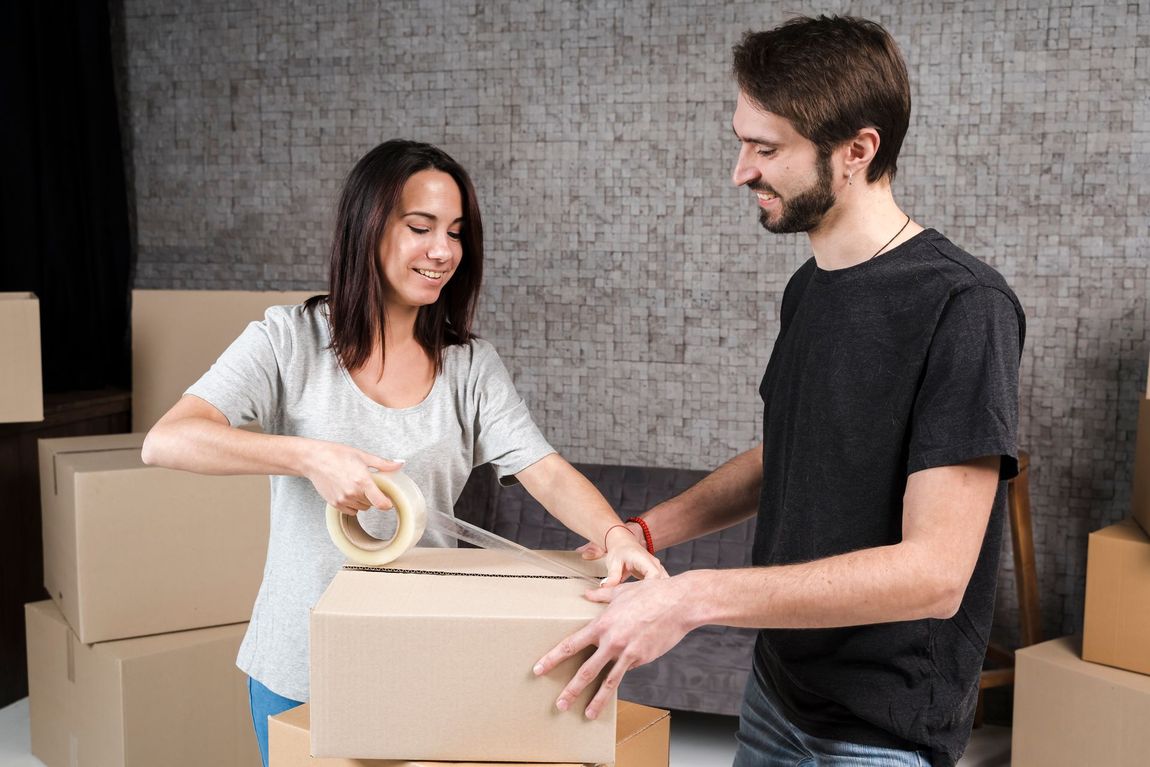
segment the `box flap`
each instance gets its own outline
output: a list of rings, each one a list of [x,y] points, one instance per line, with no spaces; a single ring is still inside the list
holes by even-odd
[[[392,617],[415,616],[425,619],[444,614],[455,619],[470,617],[495,618],[535,618],[542,615],[588,621],[601,613],[602,606],[582,598],[589,585],[578,578],[565,578],[528,563],[509,553],[477,549],[414,548],[391,565],[379,568],[346,567],[337,574],[314,609],[316,613],[367,616],[385,614]],[[573,561],[580,557],[572,552],[540,552]],[[442,588],[443,579],[450,579],[452,588]]]
[[[39,440],[40,469],[42,474],[42,488],[52,488],[53,493],[58,492],[58,464],[61,456],[74,456],[105,453],[110,451],[119,454],[117,460],[132,464],[132,459],[123,454],[135,453],[136,466],[143,466],[139,456],[146,435],[142,433],[99,435],[44,439]],[[43,476],[45,471],[49,472],[49,476]]]
[[[617,745],[621,745],[638,736],[670,715],[670,711],[630,702],[619,700],[617,711]]]

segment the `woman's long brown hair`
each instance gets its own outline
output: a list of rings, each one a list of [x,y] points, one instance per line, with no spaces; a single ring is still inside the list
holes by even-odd
[[[382,348],[386,318],[384,306],[385,278],[379,259],[379,246],[389,219],[409,178],[422,170],[439,170],[451,176],[459,187],[463,210],[461,234],[462,259],[435,303],[419,308],[415,324],[415,338],[434,361],[436,373],[441,372],[445,347],[468,342],[474,337],[471,328],[481,283],[483,260],[482,224],[474,188],[466,171],[451,156],[429,144],[403,140],[390,140],[374,148],[358,161],[345,181],[337,210],[335,230],[330,252],[329,293],[306,300],[305,309],[311,311],[326,303],[331,329],[331,346],[345,370],[356,370],[367,362],[376,343]]]

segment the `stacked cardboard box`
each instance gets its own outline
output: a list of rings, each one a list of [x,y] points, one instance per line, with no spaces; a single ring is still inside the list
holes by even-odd
[[[311,753],[316,756],[366,759],[598,763],[614,761],[616,718],[615,699],[592,721],[582,713],[598,686],[598,679],[564,713],[555,709],[556,698],[592,650],[588,649],[540,678],[531,672],[534,663],[561,640],[593,619],[604,608],[583,598],[587,582],[554,575],[505,552],[470,549],[413,549],[385,568],[344,569],[334,579],[313,610],[311,618]],[[572,552],[547,552],[577,567],[583,562]]]
[[[51,767],[99,767],[115,765],[231,765],[251,767],[259,758],[251,723],[244,676],[234,664],[261,578],[268,533],[268,485],[267,478],[203,476],[146,466],[140,458],[143,433],[42,440],[39,447],[46,588],[53,600],[26,608],[33,753]],[[134,417],[146,430],[219,355],[251,319],[259,319],[267,306],[300,300],[296,294],[203,294],[137,291],[133,313],[135,397],[143,407]]]
[[[306,704],[269,719],[269,745],[270,767],[529,767],[519,762],[451,762],[407,761],[310,757],[310,707]],[[619,700],[615,740],[615,767],[667,767],[669,760],[669,711]],[[550,764],[550,767],[584,767],[583,763]]]
[[[26,608],[32,751],[49,767],[97,767],[138,764],[250,766],[258,757],[246,699],[245,677],[233,664],[260,581],[267,536],[267,480],[259,477],[207,477],[145,466],[139,458],[143,435],[129,434],[40,440],[45,583],[53,601],[31,604]]]
[[[1080,660],[1078,638],[1063,637],[1019,650],[1016,656],[1016,671],[1011,763],[1016,767],[1082,767],[1086,765],[1106,765],[1110,767],[1145,767],[1150,751],[1150,677]]]
[[[1141,402],[1134,473],[1133,516],[1089,535],[1083,639],[1062,638],[1020,650],[1017,654],[1012,756],[1015,767],[1099,764],[1122,766],[1146,765],[1150,748],[1150,730],[1144,726],[1150,719],[1150,534],[1150,390]]]
[[[144,465],[139,454],[144,434],[122,434],[40,440],[39,446],[44,552],[45,587],[84,644],[247,621],[261,580],[268,533],[268,479],[251,476],[205,476]]]
[[[0,292],[0,423],[43,421],[43,409],[40,343],[39,302],[33,293]]]
[[[1150,674],[1150,536],[1132,519],[1128,519],[1089,535],[1083,646],[1083,660],[1143,674]]]
[[[86,645],[80,643],[54,602],[46,601],[26,605],[32,753],[49,767],[105,767],[135,765],[251,767],[260,764],[247,701],[246,678],[233,665],[246,623]]]
[[[262,320],[267,307],[300,303],[317,292],[134,290],[132,298],[132,425],[133,431],[146,432],[216,360],[232,341],[238,337],[250,322]]]

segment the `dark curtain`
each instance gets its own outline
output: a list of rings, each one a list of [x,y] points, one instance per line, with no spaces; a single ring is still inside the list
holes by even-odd
[[[33,291],[40,299],[44,391],[52,392],[130,386],[129,306],[132,259],[123,155],[114,80],[109,8],[97,0],[55,0],[35,3],[16,0],[0,10],[0,149],[3,159],[0,181],[0,291]]]

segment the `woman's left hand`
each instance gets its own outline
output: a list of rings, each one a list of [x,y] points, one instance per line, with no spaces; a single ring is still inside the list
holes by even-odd
[[[669,577],[661,562],[646,550],[645,546],[639,541],[629,529],[623,526],[618,526],[609,530],[606,536],[607,550],[605,556],[608,567],[608,576],[601,582],[604,587],[616,586],[629,576],[633,576],[644,579]]]

